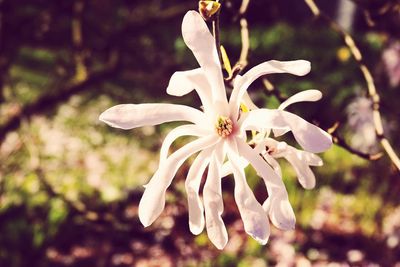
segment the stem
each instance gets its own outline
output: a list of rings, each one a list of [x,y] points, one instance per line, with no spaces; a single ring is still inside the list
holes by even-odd
[[[351,35],[344,30],[334,21],[327,15],[320,10],[316,3],[312,0],[304,0],[306,4],[309,8],[315,17],[324,21],[337,33],[342,37],[345,44],[351,52],[358,66],[364,77],[367,87],[369,96],[373,103],[373,120],[376,133],[377,137],[380,141],[383,148],[396,168],[400,171],[400,160],[393,148],[384,134],[380,109],[380,97],[377,90],[375,85],[374,80],[370,71],[364,62],[362,55],[354,40]]]

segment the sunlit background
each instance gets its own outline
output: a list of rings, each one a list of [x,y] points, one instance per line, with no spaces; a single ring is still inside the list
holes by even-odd
[[[123,131],[109,127],[97,120],[99,114],[117,103],[165,102],[184,103],[197,107],[201,104],[195,93],[181,98],[168,96],[165,91],[170,77],[175,71],[196,68],[197,62],[182,40],[180,29],[183,16],[187,11],[198,7],[198,1],[158,0],[145,1],[109,0],[0,0],[0,267],[29,266],[299,266],[400,266],[400,174],[380,145],[373,121],[372,104],[364,77],[341,35],[327,20],[315,18],[305,1],[251,0],[245,15],[248,21],[250,48],[247,68],[270,59],[284,60],[305,59],[312,62],[312,72],[303,78],[283,74],[267,76],[268,81],[276,87],[275,91],[267,91],[261,79],[248,90],[252,98],[260,107],[277,108],[281,97],[289,96],[306,89],[319,89],[325,95],[320,102],[294,105],[290,110],[326,130],[338,125],[334,133],[341,143],[321,155],[325,165],[314,169],[318,184],[314,190],[304,190],[297,181],[295,172],[287,162],[281,161],[286,186],[297,217],[296,230],[284,232],[273,228],[269,243],[263,247],[246,235],[233,196],[233,177],[223,178],[223,190],[225,209],[223,217],[228,229],[229,241],[224,251],[219,251],[210,243],[205,232],[196,237],[189,232],[186,197],[184,182],[190,161],[184,164],[168,190],[166,209],[151,227],[144,228],[137,218],[137,207],[145,184],[157,168],[161,143],[173,124]],[[324,14],[352,36],[361,51],[363,61],[372,73],[380,98],[385,135],[396,152],[400,152],[399,126],[400,110],[400,1],[350,0],[323,1],[319,0],[317,4]],[[233,65],[239,60],[242,43],[239,10],[242,0],[222,0],[220,21],[221,41]],[[265,199],[266,192],[254,170],[247,168],[248,181],[259,200]],[[175,149],[188,141],[183,137],[173,144]]]

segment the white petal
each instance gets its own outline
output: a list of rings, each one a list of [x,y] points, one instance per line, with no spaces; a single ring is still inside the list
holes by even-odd
[[[243,95],[246,91],[252,82],[254,82],[258,78],[263,75],[275,73],[290,73],[295,75],[302,76],[308,73],[311,69],[310,62],[304,60],[286,61],[280,61],[272,60],[260,64],[254,67],[244,74],[243,76],[236,79],[229,103],[231,104],[231,111],[238,110]]]
[[[283,183],[281,179],[268,164],[264,161],[260,155],[256,152],[246,143],[242,140],[237,138],[236,140],[238,149],[239,155],[246,159],[254,168],[259,176],[263,178],[266,185],[269,193],[273,191],[280,191],[285,188]]]
[[[303,188],[307,189],[311,189],[315,187],[316,181],[315,176],[314,174],[305,160],[298,157],[301,154],[294,153],[294,151],[290,151],[285,158],[286,158],[293,167],[295,170],[299,181]]]
[[[165,138],[162,144],[160,151],[160,165],[166,160],[168,156],[168,152],[170,147],[175,140],[180,137],[189,135],[192,136],[203,136],[209,134],[209,132],[196,125],[190,124],[189,125],[185,125],[179,126],[170,131]]]
[[[310,123],[298,116],[292,113],[284,111],[280,111],[284,113],[284,117],[296,140],[304,149],[310,152],[317,153],[323,152],[331,147],[332,143],[332,139],[329,134],[318,127]]]
[[[188,200],[189,223],[189,227],[191,232],[196,235],[200,234],[203,231],[205,223],[204,216],[204,210],[202,202],[199,195],[199,190],[201,182],[202,177],[205,170],[210,161],[211,152],[212,152],[211,148],[202,151],[196,158],[193,162],[189,170],[185,184]]]
[[[323,161],[322,160],[318,155],[305,151],[300,151],[298,149],[296,153],[302,153],[300,154],[302,155],[297,157],[303,158],[308,165],[313,166],[321,166],[323,165]]]
[[[201,100],[202,104],[206,111],[210,107],[212,99],[212,95],[211,88],[207,79],[201,67],[196,69],[187,71],[179,71],[174,73],[171,78],[168,85],[167,89],[167,93],[171,95],[177,96],[181,96],[185,95],[189,93],[194,89],[195,89]]]
[[[165,205],[165,196],[166,190],[171,183],[178,169],[189,156],[201,150],[211,146],[219,140],[213,136],[209,136],[200,138],[184,146],[171,155],[159,168],[145,188],[145,190],[139,204],[139,218],[143,225],[146,227],[153,223],[156,218],[160,215]]]
[[[247,183],[244,172],[243,168],[241,168],[239,164],[240,159],[236,156],[234,152],[228,152],[229,161],[231,162],[232,168],[234,174],[235,184],[234,194],[237,205],[243,221],[245,230],[247,234],[251,236],[261,244],[265,245],[268,241],[270,233],[270,229],[269,225],[268,216],[261,205],[257,200],[254,195]]]
[[[233,173],[231,161],[227,161],[223,164],[221,172],[221,177],[225,177]],[[239,167],[244,169],[248,164],[247,160],[246,160],[243,158],[238,156],[236,162],[236,163]]]
[[[282,171],[280,166],[278,162],[266,152],[262,154],[264,159],[265,159],[279,177],[282,177]]]
[[[298,116],[292,113],[281,110],[258,109],[250,111],[241,123],[242,130],[256,130],[261,131],[268,128],[277,129],[285,129],[289,128],[292,132],[297,142],[306,150],[310,152],[317,153],[322,152],[330,148],[332,144],[332,140],[329,134],[318,127],[310,123]]]
[[[270,195],[271,201],[270,199],[269,216],[272,223],[277,227],[282,230],[291,230],[295,228],[296,218],[292,207],[288,199],[288,196],[282,192],[278,192],[277,194]]]
[[[267,163],[263,160],[259,154],[258,154],[242,140],[236,138],[239,152],[242,156],[247,159],[257,172],[258,175],[262,177],[267,188],[269,197],[271,202],[270,205],[269,215],[272,222],[275,226],[281,229],[293,229],[296,221],[294,213],[288,200],[287,192],[282,180]]]
[[[308,90],[300,92],[290,97],[280,105],[278,109],[282,110],[289,106],[295,103],[302,102],[315,102],[321,99],[322,97],[322,93],[318,90],[310,89],[312,90]]]
[[[100,120],[115,128],[128,129],[151,125],[157,125],[165,122],[178,121],[187,121],[199,124],[203,123],[205,118],[204,114],[200,111],[190,107],[182,105],[161,103],[163,104],[122,104],[111,107],[102,113],[99,117]]]
[[[290,129],[287,123],[282,115],[282,111],[278,110],[268,109],[258,109],[256,110],[252,110],[249,112],[242,115],[239,121],[239,124],[242,130],[254,130],[260,132],[264,132],[270,129]]]
[[[213,98],[214,102],[227,103],[225,88],[220,64],[214,38],[211,34],[206,24],[200,14],[194,11],[188,11],[184,17],[182,24],[182,33],[184,41],[186,44],[192,51],[208,80],[212,88]]]
[[[258,108],[254,103],[247,92],[248,91],[246,91],[243,96],[242,101],[250,110],[258,109]]]
[[[230,162],[228,161],[224,163],[221,169],[221,178],[223,178],[233,173],[232,167]]]
[[[223,157],[223,153],[222,149],[220,146],[215,150],[210,163],[206,182],[204,186],[203,196],[206,220],[206,227],[208,236],[211,242],[219,249],[223,249],[228,241],[228,237],[226,229],[223,221],[221,216],[223,212],[223,201],[222,197],[221,184],[220,169],[222,165]]]

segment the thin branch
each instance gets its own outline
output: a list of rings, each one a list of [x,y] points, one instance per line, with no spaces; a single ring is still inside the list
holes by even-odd
[[[364,159],[371,160],[377,160],[381,158],[382,157],[382,153],[371,154],[365,153],[356,149],[352,147],[342,138],[338,135],[337,131],[339,124],[340,123],[335,123],[335,125],[331,127],[331,128],[326,131],[330,134],[331,134],[333,142],[337,145],[341,147],[349,152],[358,156]],[[282,95],[278,89],[266,78],[263,78],[262,80],[268,94],[270,95],[274,95],[280,103],[284,102],[287,98],[287,97]]]
[[[380,159],[383,155],[383,153],[379,152],[380,153],[371,154],[360,151],[350,146],[343,138],[338,135],[337,130],[339,127],[339,121],[332,126],[332,127],[327,130],[328,133],[331,134],[333,142],[337,145],[343,148],[349,152],[367,160],[371,160],[372,161]]]
[[[243,0],[241,6],[239,10],[240,22],[241,32],[241,36],[242,46],[239,60],[238,61],[235,65],[239,65],[241,69],[243,69],[247,66],[248,62],[248,56],[250,47],[249,34],[247,19],[246,20],[245,14],[249,5],[250,1],[251,0]]]
[[[107,66],[103,70],[97,71],[88,76],[84,81],[75,81],[63,88],[61,88],[54,93],[45,94],[38,98],[35,102],[28,104],[15,114],[2,125],[0,127],[0,143],[3,141],[7,133],[12,131],[18,129],[23,119],[29,118],[35,114],[39,114],[57,107],[59,104],[64,102],[74,95],[82,92],[94,85],[102,82],[111,77],[116,73],[118,65],[118,56],[116,52],[110,56],[110,61]]]
[[[367,67],[363,61],[362,55],[354,40],[351,35],[344,30],[334,21],[327,15],[320,10],[316,3],[312,0],[304,0],[307,6],[308,6],[315,17],[324,21],[330,25],[330,27],[342,37],[344,42],[351,52],[354,58],[357,63],[359,68],[363,75],[368,89],[368,93],[373,103],[373,120],[376,133],[378,137],[383,148],[393,163],[397,168],[400,172],[400,159],[396,154],[393,148],[387,139],[384,135],[380,110],[380,97],[378,93],[372,76],[370,71]]]
[[[83,40],[82,25],[84,5],[84,1],[80,0],[76,0],[74,3],[73,10],[74,14],[71,22],[72,38],[73,53],[75,64],[75,75],[74,79],[78,81],[86,80],[87,76],[87,69],[85,65],[85,56],[83,48]]]

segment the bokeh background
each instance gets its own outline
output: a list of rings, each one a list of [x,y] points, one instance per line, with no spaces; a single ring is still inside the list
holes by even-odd
[[[197,62],[182,40],[180,29],[182,18],[186,11],[197,8],[199,2],[192,0],[75,0],[65,1],[43,0],[0,0],[0,267],[32,266],[332,266],[400,266],[400,175],[379,144],[372,121],[372,106],[363,77],[341,35],[325,20],[315,18],[304,1],[251,0],[246,15],[250,33],[250,48],[247,68],[270,59],[284,60],[305,59],[312,62],[312,72],[304,78],[281,74],[266,77],[277,89],[273,92],[267,91],[260,79],[249,90],[254,101],[261,106],[276,108],[279,104],[278,96],[289,96],[302,90],[314,88],[323,91],[324,97],[320,102],[294,105],[292,111],[325,129],[340,123],[334,134],[359,154],[381,156],[378,160],[367,160],[337,145],[321,155],[325,165],[314,169],[318,183],[314,190],[304,190],[297,181],[294,170],[283,160],[284,180],[297,217],[296,230],[285,232],[273,228],[269,243],[262,247],[245,234],[233,196],[233,178],[223,178],[224,218],[229,234],[229,243],[223,252],[215,249],[204,233],[194,237],[189,230],[184,180],[190,161],[184,164],[168,191],[166,208],[162,215],[151,227],[143,228],[137,217],[137,206],[145,184],[157,168],[159,149],[163,139],[174,124],[123,131],[111,128],[98,121],[98,114],[117,103],[172,102],[200,106],[195,93],[182,98],[169,97],[164,91],[173,72],[197,67]],[[326,15],[351,34],[359,47],[365,63],[373,75],[380,97],[385,134],[396,151],[400,152],[399,128],[400,66],[400,1],[346,0],[325,1],[319,0],[317,4]],[[223,0],[221,12],[221,40],[232,63],[238,61],[242,45],[238,11],[243,1]],[[265,199],[266,193],[253,169],[249,168],[246,175],[258,199]],[[189,140],[183,138],[174,144],[175,149]]]

